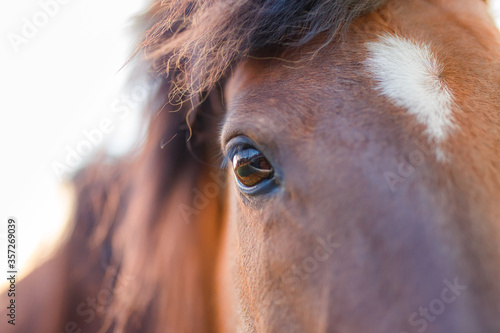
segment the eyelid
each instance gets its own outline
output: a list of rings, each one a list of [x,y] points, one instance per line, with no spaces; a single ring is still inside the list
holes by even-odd
[[[230,153],[234,152],[236,148],[248,146],[249,147],[255,147],[259,151],[259,147],[253,141],[246,137],[241,135],[236,135],[230,139],[228,139],[225,150],[227,150],[226,151],[225,155],[229,156]]]

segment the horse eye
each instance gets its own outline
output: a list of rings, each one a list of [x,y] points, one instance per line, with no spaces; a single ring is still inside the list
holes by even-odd
[[[232,159],[234,172],[236,177],[241,184],[246,187],[252,187],[257,185],[267,179],[271,179],[273,177],[274,171],[272,166],[262,153],[254,148],[248,147],[237,150]]]

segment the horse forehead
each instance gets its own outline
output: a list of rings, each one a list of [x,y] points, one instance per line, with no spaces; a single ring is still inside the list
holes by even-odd
[[[371,95],[362,94],[365,101],[348,100],[350,109],[367,110],[366,103],[373,101],[371,109],[400,110],[410,116],[397,118],[403,121],[420,124],[419,131],[433,144],[437,160],[447,161],[446,147],[447,141],[464,129],[457,125],[462,116],[463,93],[464,89],[455,78],[461,62],[460,57],[443,51],[444,44],[453,49],[461,50],[475,46],[480,49],[475,38],[484,33],[482,25],[462,24],[461,16],[453,12],[452,19],[443,20],[439,25],[450,24],[458,28],[472,31],[474,38],[467,37],[450,39],[442,36],[435,36],[430,28],[428,33],[416,34],[409,28],[402,29],[400,34],[387,34],[382,26],[368,33],[356,32],[358,37],[346,41],[347,48],[333,44],[328,47],[311,62],[304,61],[298,65],[292,61],[250,59],[236,68],[227,85],[228,95],[236,95],[243,90],[253,91],[255,96],[275,94],[277,100],[284,103],[284,109],[276,108],[278,112],[289,113],[291,103],[300,113],[302,105],[309,111],[315,108],[321,112],[328,113],[323,102],[331,102],[332,98],[343,100],[351,98],[347,95],[363,90],[371,90]],[[433,13],[434,16],[443,17],[441,11],[432,6],[438,13]],[[410,12],[396,19],[400,21],[408,15],[415,20]],[[361,26],[372,18],[368,17],[360,21]],[[477,67],[473,74],[481,73],[481,66]],[[349,89],[342,88],[342,82],[347,82]],[[266,105],[265,99],[258,102]],[[363,115],[370,118],[371,112]],[[325,92],[332,96],[321,95]],[[263,114],[263,118],[270,116]],[[412,37],[418,35],[418,39]]]

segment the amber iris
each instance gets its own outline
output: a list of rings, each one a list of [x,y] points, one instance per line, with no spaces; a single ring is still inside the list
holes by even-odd
[[[271,165],[261,152],[253,148],[246,148],[236,153],[233,158],[233,166],[235,174],[240,183],[245,186],[250,187],[257,185],[263,181],[272,178],[273,174],[273,169]]]

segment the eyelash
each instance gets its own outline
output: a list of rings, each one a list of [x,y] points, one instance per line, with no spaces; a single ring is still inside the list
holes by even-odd
[[[234,147],[230,147],[226,152],[221,152],[220,165],[220,169],[223,170],[227,170],[230,166],[232,163],[232,159],[236,153],[237,151],[237,146],[232,146]]]
[[[220,166],[221,170],[226,170],[232,164],[232,160],[234,156],[239,150],[253,146],[249,141],[249,140],[243,137],[239,136],[235,136],[227,141],[229,142],[225,152],[223,150],[221,153]],[[233,141],[237,141],[234,144]]]

